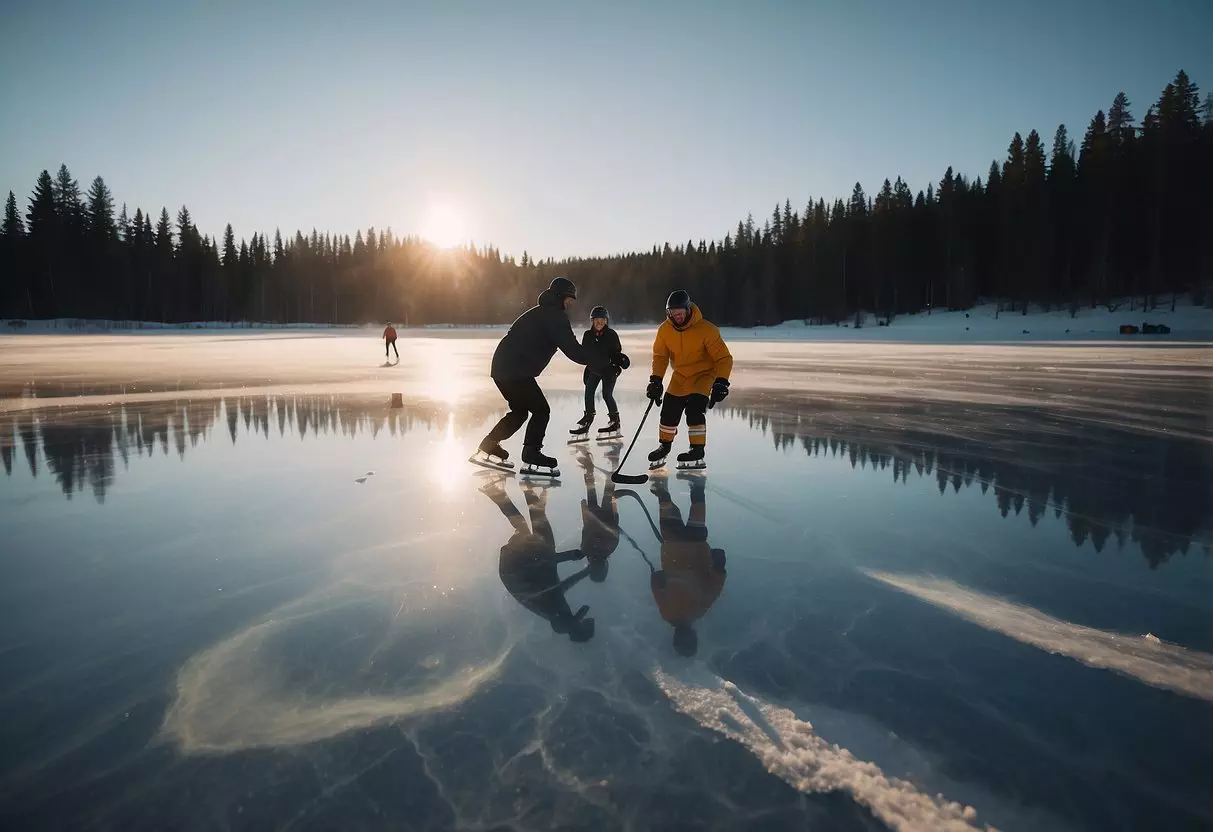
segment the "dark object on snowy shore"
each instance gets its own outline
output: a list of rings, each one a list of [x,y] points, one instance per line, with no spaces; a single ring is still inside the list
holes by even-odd
[[[1170,327],[1164,324],[1151,324],[1143,322],[1141,329],[1142,334],[1170,334]]]
[[[1139,329],[1136,325],[1126,324],[1122,324],[1119,328],[1120,334],[1125,334],[1127,335],[1139,333]]]

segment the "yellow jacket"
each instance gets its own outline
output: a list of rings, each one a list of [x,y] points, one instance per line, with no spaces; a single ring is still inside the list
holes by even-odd
[[[689,625],[703,616],[710,609],[721,593],[725,580],[725,574],[714,567],[708,542],[679,542],[668,538],[663,542],[661,558],[664,581],[655,573],[651,578],[651,590],[660,613],[664,620],[673,625]]]
[[[733,359],[716,326],[704,319],[697,305],[692,304],[688,323],[678,330],[668,318],[659,326],[653,345],[652,374],[662,378],[672,362],[673,372],[667,391],[669,395],[682,396],[697,393],[708,396],[715,378],[729,379],[733,364]]]

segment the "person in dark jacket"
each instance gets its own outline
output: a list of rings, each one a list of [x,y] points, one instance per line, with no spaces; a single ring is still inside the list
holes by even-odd
[[[500,549],[499,576],[507,591],[523,606],[548,622],[555,633],[567,636],[572,642],[587,642],[595,633],[594,619],[585,616],[589,609],[585,604],[575,613],[567,600],[566,592],[586,577],[593,574],[589,565],[561,580],[557,566],[562,563],[584,560],[586,556],[579,550],[556,552],[553,532],[546,514],[546,493],[523,489],[531,523],[529,528],[526,520],[510,498],[499,480],[492,480],[479,489],[495,503],[513,527],[513,535]]]
[[[550,415],[549,405],[536,380],[558,349],[576,363],[589,366],[602,375],[616,377],[619,371],[609,360],[596,356],[576,341],[566,310],[577,295],[576,286],[567,277],[556,277],[540,295],[537,304],[517,318],[497,346],[491,363],[491,377],[509,405],[509,410],[480,443],[478,450],[490,458],[508,459],[508,454],[499,444],[514,434],[528,421],[521,459],[524,464],[554,469],[557,461],[540,453]]]
[[[586,437],[595,415],[595,399],[597,390],[601,382],[603,400],[608,409],[608,425],[598,431],[602,435],[612,435],[620,430],[618,407],[613,396],[616,374],[601,375],[588,365],[583,372],[583,382],[585,386],[585,410],[582,418],[570,432],[575,437]],[[626,369],[630,362],[623,353],[619,336],[609,325],[609,313],[604,306],[598,305],[591,312],[591,327],[583,333],[581,344],[598,358],[613,362],[622,369]]]

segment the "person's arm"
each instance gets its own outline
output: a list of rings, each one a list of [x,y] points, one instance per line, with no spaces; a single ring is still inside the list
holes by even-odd
[[[558,348],[571,360],[578,364],[587,366],[601,374],[605,374],[610,366],[609,362],[594,356],[590,350],[578,342],[572,330],[571,324],[566,315],[558,311],[550,317],[549,331]]]
[[[651,375],[660,379],[664,378],[665,373],[669,365],[671,354],[661,335],[661,329],[659,328],[654,340],[652,350],[652,362]]]
[[[733,358],[718,329],[714,327],[705,340],[705,347],[708,354],[715,364],[715,378],[729,380],[733,365]]]

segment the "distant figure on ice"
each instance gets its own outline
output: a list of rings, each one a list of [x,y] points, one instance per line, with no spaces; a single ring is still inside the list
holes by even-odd
[[[547,620],[555,633],[567,635],[572,642],[586,642],[594,636],[594,619],[585,617],[589,607],[584,605],[574,614],[565,596],[566,591],[592,572],[588,566],[561,581],[557,564],[583,559],[584,555],[579,549],[556,553],[553,533],[546,515],[546,492],[535,493],[534,487],[524,487],[524,494],[529,510],[531,525],[528,529],[526,520],[505,491],[499,478],[486,484],[479,489],[495,503],[514,528],[514,533],[500,550],[499,576],[504,586],[517,601],[533,613]]]
[[[698,638],[692,625],[708,611],[721,593],[727,575],[725,552],[721,549],[712,549],[707,541],[705,487],[701,475],[691,475],[691,504],[687,521],[684,526],[680,510],[673,502],[663,477],[654,479],[650,488],[659,501],[660,529],[663,540],[661,546],[661,569],[651,573],[651,591],[662,618],[674,627],[673,644],[675,650],[680,656],[691,657],[697,654]]]
[[[397,333],[390,320],[387,324],[382,336],[385,341],[385,359],[389,357],[389,349],[395,352],[397,360],[399,360],[399,354],[396,345]]]
[[[598,357],[576,341],[566,309],[577,297],[577,288],[567,277],[556,277],[540,295],[537,304],[517,318],[497,346],[492,360],[491,377],[508,404],[510,409],[481,442],[469,461],[485,467],[512,470],[513,464],[506,462],[509,455],[499,444],[514,434],[527,422],[521,459],[526,466],[521,473],[553,477],[558,476],[557,460],[541,453],[550,414],[550,407],[536,380],[559,348],[574,363],[589,366],[603,376],[617,377],[620,371],[618,362]]]
[[[680,469],[705,469],[706,409],[727,397],[733,358],[717,327],[706,320],[685,290],[675,290],[667,300],[667,317],[658,328],[653,345],[652,372],[646,394],[654,402],[662,404],[659,429],[660,445],[648,455],[651,470],[663,467],[685,410],[690,447],[688,451],[677,456]],[[669,387],[663,398],[662,382],[666,369],[672,365],[673,370]]]
[[[585,386],[585,410],[582,418],[570,432],[572,436],[570,441],[577,442],[588,440],[588,431],[595,415],[595,404],[596,392],[601,382],[603,400],[608,410],[608,424],[598,430],[598,439],[618,438],[620,431],[619,411],[613,395],[616,379],[614,374],[601,375],[588,366],[583,372],[583,382]],[[623,353],[618,333],[609,326],[609,314],[605,306],[594,306],[590,314],[591,327],[583,333],[581,345],[600,359],[614,360],[621,369],[628,369],[631,360]]]

